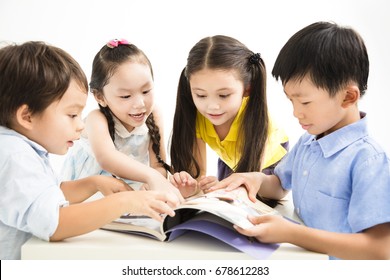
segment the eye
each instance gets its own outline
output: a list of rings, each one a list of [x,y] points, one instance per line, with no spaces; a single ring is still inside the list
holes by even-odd
[[[131,95],[123,95],[125,96],[120,96],[121,99],[127,99],[131,97]]]
[[[68,116],[73,119],[73,118],[77,118],[78,116],[78,114],[69,114]]]
[[[194,95],[198,98],[204,98],[207,96],[205,95],[200,94],[196,94]]]
[[[142,92],[144,95],[145,95],[151,92],[152,89],[149,89]]]
[[[312,102],[302,102],[301,104],[303,105],[307,105],[311,103]]]
[[[225,99],[229,97],[231,95],[229,94],[221,94],[218,96],[222,99]]]

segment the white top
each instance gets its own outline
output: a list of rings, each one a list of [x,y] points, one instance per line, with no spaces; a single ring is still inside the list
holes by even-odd
[[[76,141],[74,146],[69,151],[65,159],[61,172],[61,180],[73,180],[82,178],[93,175],[103,175],[112,176],[107,171],[103,170],[97,161],[91,148],[89,140],[83,136],[80,140]],[[115,129],[115,137],[114,144],[117,150],[130,157],[144,164],[149,166],[149,150],[150,136],[146,123],[139,127],[134,128],[133,131],[129,132],[127,130],[119,120],[114,117]],[[141,183],[129,180],[124,180],[134,189],[139,189]]]

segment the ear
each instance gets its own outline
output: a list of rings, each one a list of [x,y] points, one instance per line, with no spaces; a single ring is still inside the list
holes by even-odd
[[[346,108],[357,103],[360,98],[360,92],[359,88],[355,85],[347,85],[344,92],[344,98],[342,103],[342,107],[345,108]]]
[[[22,127],[28,130],[31,130],[33,127],[32,114],[27,104],[24,104],[17,109],[16,114],[16,122]]]
[[[251,88],[249,84],[245,89],[244,92],[243,97],[247,97],[250,96],[250,92]]]
[[[103,94],[99,92],[94,92],[94,97],[95,99],[102,107],[106,107],[107,105],[107,103],[106,102]]]

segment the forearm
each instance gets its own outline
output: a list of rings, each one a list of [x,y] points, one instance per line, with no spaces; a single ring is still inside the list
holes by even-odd
[[[160,178],[164,177],[159,171],[153,168],[135,160],[124,154],[118,151],[113,151],[113,153],[107,156],[98,158],[97,159],[101,167],[108,172],[120,177],[126,179],[149,184],[151,179],[156,177]]]
[[[390,242],[389,225],[381,225],[378,227],[387,227],[387,230],[383,231],[377,228],[371,229],[369,233],[366,232],[353,234],[349,233],[338,233],[315,229],[300,225],[293,224],[292,229],[289,233],[286,241],[309,250],[325,254],[343,259],[386,259],[390,258]]]
[[[281,185],[280,181],[278,177],[274,175],[267,175],[263,173],[259,172],[259,176],[263,177],[260,181],[262,182],[259,190],[258,193],[260,196],[272,199],[280,199],[284,198],[288,191],[284,190]]]
[[[163,177],[168,178],[167,175],[168,177],[167,173],[168,174],[165,168],[161,166],[152,166],[152,168],[159,172]]]
[[[97,189],[93,181],[94,181],[95,177],[91,176],[86,178],[81,179],[72,181],[65,181],[61,183],[60,187],[63,192],[65,197],[69,202],[70,204],[82,202],[97,192]]]
[[[52,241],[58,241],[67,238],[87,233],[101,227],[115,219],[125,212],[125,202],[123,193],[116,193],[98,200],[89,202],[72,205],[68,207],[61,207],[59,213],[59,224],[55,232],[50,239]]]

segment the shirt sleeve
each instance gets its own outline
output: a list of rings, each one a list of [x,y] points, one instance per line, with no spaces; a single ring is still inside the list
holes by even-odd
[[[0,216],[1,221],[7,225],[32,234],[44,240],[49,240],[50,236],[54,233],[58,225],[59,217],[59,208],[68,204],[60,188],[56,177],[47,163],[36,154],[22,153],[18,153],[11,156],[5,162],[0,171],[0,178],[2,178],[0,202],[1,207]]]
[[[390,222],[390,161],[387,155],[383,152],[372,156],[363,162],[356,165],[352,172],[353,186],[349,210],[348,220],[353,232],[359,232],[363,230],[382,223]]]
[[[281,185],[283,189],[287,190],[291,190],[292,188],[292,173],[296,156],[297,151],[302,142],[303,137],[301,137],[291,150],[285,155],[277,165],[275,168],[274,173],[279,179],[281,181]]]

